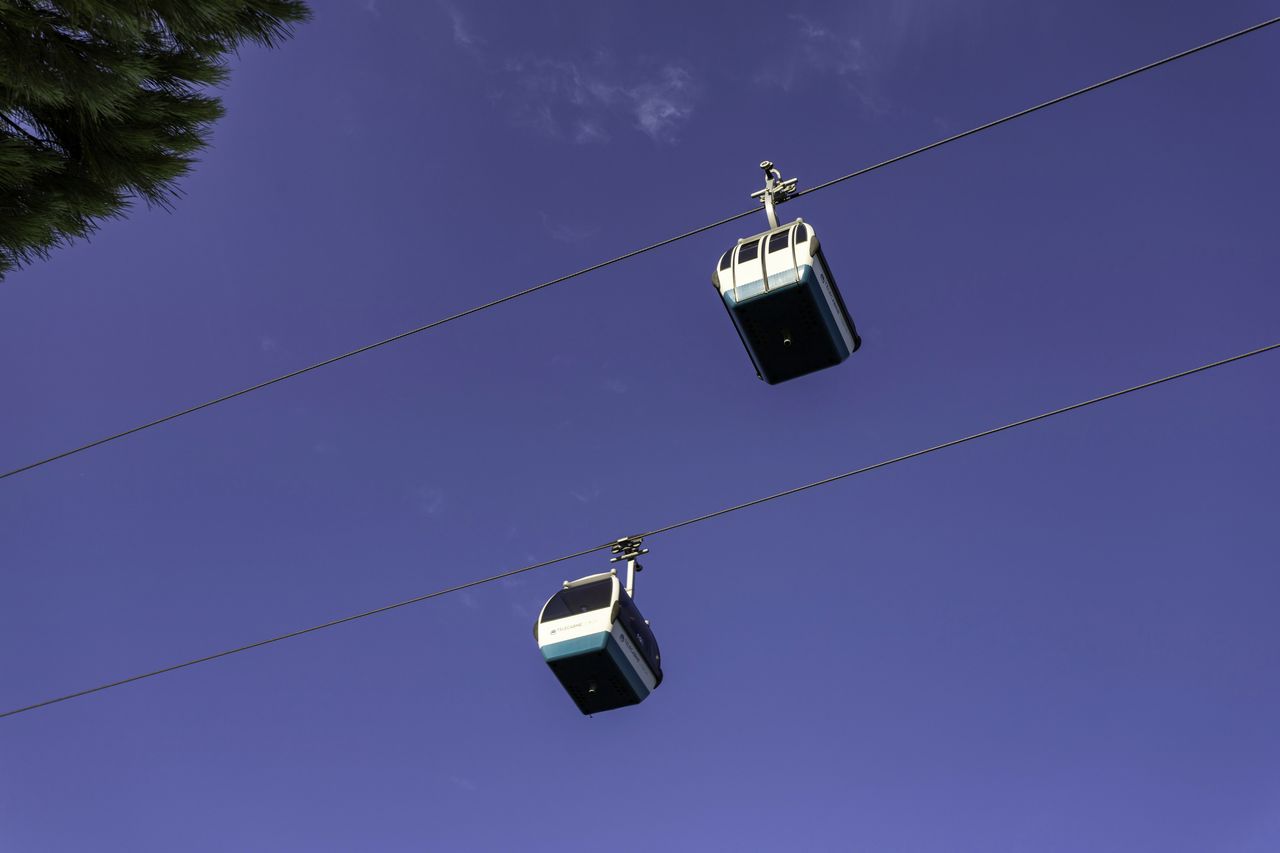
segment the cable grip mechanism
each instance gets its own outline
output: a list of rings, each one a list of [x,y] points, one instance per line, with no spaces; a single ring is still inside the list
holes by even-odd
[[[627,565],[626,583],[625,588],[629,597],[634,597],[635,574],[643,570],[643,566],[638,562],[638,558],[643,555],[649,553],[649,549],[642,547],[642,537],[637,536],[619,538],[611,547],[611,553],[615,555],[611,558],[610,563],[626,561]]]
[[[770,160],[760,162],[760,167],[765,173],[765,185],[764,189],[752,193],[750,197],[760,199],[763,203],[771,228],[778,228],[778,222],[776,212],[776,206],[790,199],[796,192],[797,178],[782,180],[780,172]]]

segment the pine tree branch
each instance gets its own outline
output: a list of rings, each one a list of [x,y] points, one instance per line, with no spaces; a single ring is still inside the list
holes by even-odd
[[[8,116],[0,112],[0,119],[5,123],[32,142],[42,147],[47,149],[52,147],[45,141],[35,136],[29,132],[19,124],[8,117]]]
[[[224,81],[229,73],[226,58],[244,43],[275,45],[311,15],[303,0],[67,0],[0,0],[0,205],[0,274],[93,232],[101,221],[124,214],[133,198],[166,208],[180,193],[180,181],[208,140],[210,126],[222,116],[221,103],[209,90]]]

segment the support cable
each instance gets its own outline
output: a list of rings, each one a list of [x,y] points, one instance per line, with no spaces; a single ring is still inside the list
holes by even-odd
[[[1073,411],[1280,349],[1278,342],[1243,353],[1019,420],[809,483],[657,528],[628,538],[632,540],[656,536],[902,462],[1044,420]],[[393,610],[612,548],[621,540],[610,541],[558,557],[486,577],[248,644],[2,712],[0,718],[13,716],[189,667],[208,662]]]
[[[455,321],[694,236],[756,213],[760,208],[753,208],[601,262],[414,328],[230,393],[1,473],[0,480],[20,474],[163,424],[370,351],[431,330]],[[793,194],[792,198],[819,191],[1047,108],[1279,23],[1280,17],[1275,17],[1074,91],[934,142]]]

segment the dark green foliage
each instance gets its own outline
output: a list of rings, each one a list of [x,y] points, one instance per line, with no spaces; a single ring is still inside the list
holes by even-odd
[[[164,207],[177,195],[176,180],[190,169],[194,153],[206,144],[208,129],[223,114],[219,100],[204,92],[226,79],[226,56],[247,41],[272,46],[287,36],[291,25],[305,20],[310,12],[300,0],[0,0],[0,277],[15,266],[46,255],[50,249],[91,233],[103,218],[121,216],[135,197]]]

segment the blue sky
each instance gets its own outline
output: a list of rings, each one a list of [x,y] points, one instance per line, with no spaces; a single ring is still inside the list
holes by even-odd
[[[0,722],[0,846],[7,850],[236,851],[675,849],[922,851],[1271,851],[1280,847],[1280,657],[1275,354],[653,539],[637,598],[663,646],[666,682],[643,706],[584,719],[540,661],[529,626],[559,582],[608,567],[592,557]],[[5,709],[516,567],[885,458],[1279,340],[1276,221],[1280,33],[1270,30],[781,208],[816,226],[865,345],[842,366],[772,388],[757,380],[709,284],[714,261],[738,237],[764,229],[762,215],[0,484],[0,703]],[[277,51],[245,50],[223,94],[228,110],[174,212],[140,210],[0,286],[0,468],[10,468],[748,208],[765,157],[805,187],[1274,15],[1268,3],[1039,2],[417,4],[315,2],[315,19]]]

